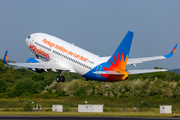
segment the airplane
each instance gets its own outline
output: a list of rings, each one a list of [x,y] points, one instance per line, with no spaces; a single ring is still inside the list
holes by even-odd
[[[104,82],[111,82],[122,81],[127,80],[129,75],[154,72],[167,71],[166,69],[148,69],[130,70],[126,70],[126,65],[131,65],[136,66],[136,64],[154,60],[164,59],[172,57],[174,54],[178,44],[175,45],[175,46],[169,54],[165,55],[150,57],[138,58],[128,59],[132,41],[133,40],[134,32],[128,31],[124,38],[112,56],[104,57],[100,57],[94,54],[74,45],[56,37],[48,34],[42,33],[35,33],[28,36],[25,40],[26,44],[29,49],[37,58],[29,58],[26,63],[7,63],[7,57],[8,51],[6,51],[3,60],[4,63],[8,65],[26,67],[35,72],[40,73],[50,71],[58,72],[59,74],[56,78],[56,82],[65,82],[65,77],[60,75],[62,72],[66,71],[77,74],[82,76],[88,80],[92,80]],[[39,59],[39,57],[45,59],[46,61]]]

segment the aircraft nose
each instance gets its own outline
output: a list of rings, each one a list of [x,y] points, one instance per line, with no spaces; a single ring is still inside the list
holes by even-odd
[[[25,40],[26,44],[28,41],[28,36]]]
[[[37,39],[38,35],[34,33],[34,34],[29,35],[25,40],[26,43],[29,48],[30,44],[34,44],[35,40]]]
[[[27,46],[31,45],[30,44],[31,35],[29,35],[25,40]]]

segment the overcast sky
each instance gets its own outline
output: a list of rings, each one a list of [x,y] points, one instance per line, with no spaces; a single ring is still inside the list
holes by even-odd
[[[180,43],[180,4],[180,0],[0,0],[0,58],[3,58],[5,51],[9,50],[8,59],[18,62],[26,62],[28,58],[33,57],[25,44],[26,37],[35,32],[41,32],[53,35],[74,44],[100,56],[108,56],[112,55],[128,31],[134,32],[134,36],[129,58],[148,57],[152,56],[165,55],[169,53],[175,45]],[[137,64],[137,68],[129,65],[128,69],[133,68],[137,69],[144,68],[148,68],[161,67],[171,69],[180,68],[180,48],[179,45],[173,57],[169,59],[143,63],[144,64]]]

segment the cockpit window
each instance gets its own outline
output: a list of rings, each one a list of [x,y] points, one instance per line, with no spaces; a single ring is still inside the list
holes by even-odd
[[[28,36],[28,39],[32,38],[30,37],[32,36]]]

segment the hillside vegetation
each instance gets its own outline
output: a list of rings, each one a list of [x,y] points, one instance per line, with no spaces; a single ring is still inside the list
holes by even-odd
[[[144,97],[161,98],[165,97],[174,98],[178,98],[180,95],[180,75],[170,71],[166,72],[153,73],[138,75],[131,75],[128,80],[119,82],[112,82],[114,83],[106,82],[108,83],[93,81],[87,81],[82,77],[78,75],[65,72],[63,73],[67,80],[63,83],[58,83],[54,80],[58,74],[53,72],[46,72],[39,74],[33,72],[28,69],[24,68],[15,68],[11,66],[4,65],[1,58],[0,63],[0,98],[23,98],[27,97],[38,98],[43,98],[45,99],[50,98],[67,97],[65,96],[75,97],[79,97],[98,96],[118,98],[131,97]]]

